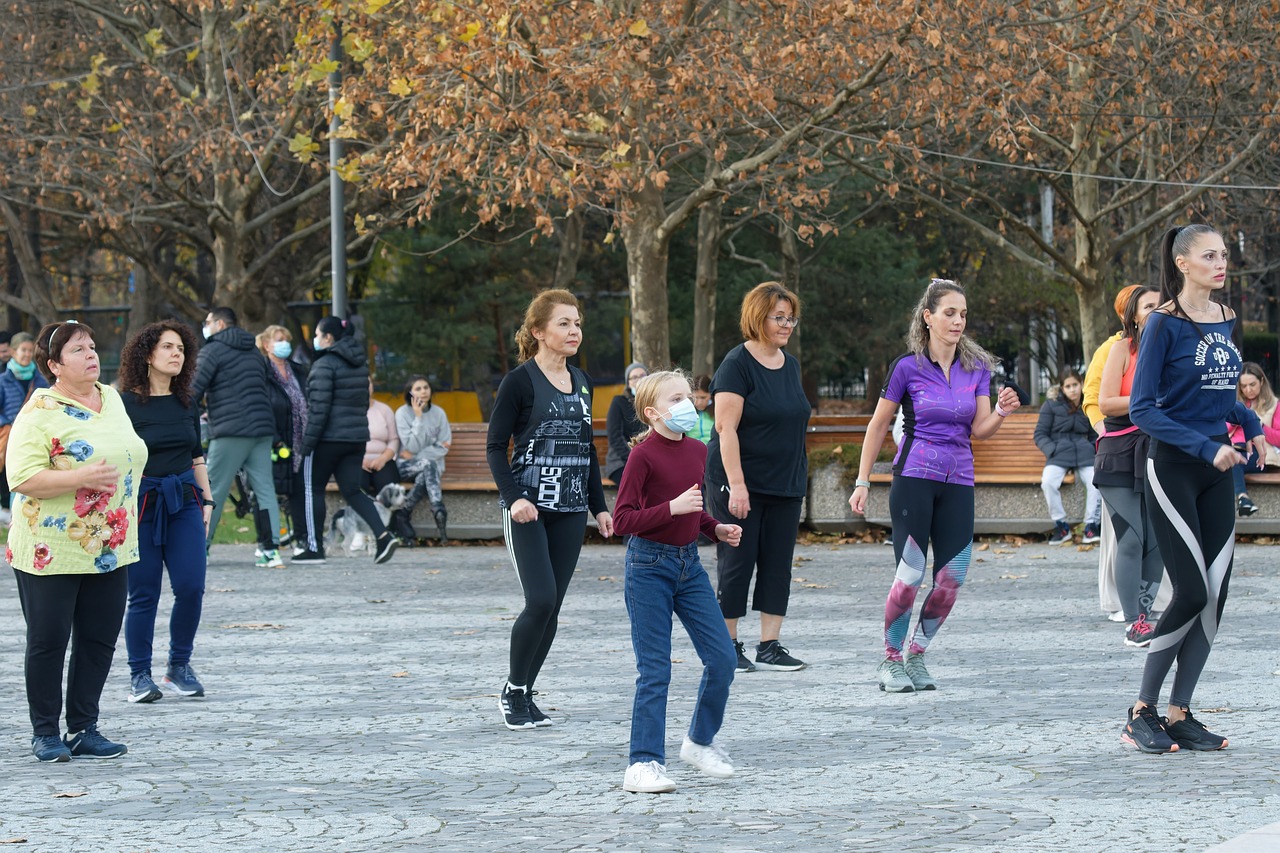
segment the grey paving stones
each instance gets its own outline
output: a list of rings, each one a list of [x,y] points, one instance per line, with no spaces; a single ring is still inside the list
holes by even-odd
[[[634,669],[622,591],[622,546],[588,546],[566,603],[555,648],[536,689],[556,726],[524,733],[503,729],[496,708],[511,623],[520,606],[518,583],[501,547],[403,549],[387,566],[340,558],[309,568],[253,569],[251,548],[220,546],[213,551],[204,616],[193,663],[209,693],[203,700],[167,696],[153,705],[130,705],[122,638],[103,702],[101,729],[130,748],[121,761],[42,765],[31,758],[22,671],[23,621],[12,581],[0,585],[0,841],[25,837],[18,850],[273,850],[823,851],[828,850],[999,851],[1205,850],[1280,820],[1280,619],[1280,576],[1274,547],[1242,546],[1218,642],[1197,694],[1197,716],[1232,740],[1223,753],[1147,756],[1123,747],[1117,733],[1136,691],[1144,652],[1123,647],[1123,625],[1107,622],[1096,601],[1096,550],[997,545],[978,552],[957,606],[928,656],[937,692],[888,696],[876,689],[884,599],[892,573],[892,551],[877,544],[801,546],[784,641],[809,669],[737,675],[722,737],[740,772],[730,781],[705,778],[677,759],[699,678],[698,660],[681,628],[675,630],[667,764],[680,790],[661,796],[623,793]],[[1249,838],[1250,851],[1279,839],[1274,828]],[[751,646],[759,623],[748,616],[740,634]],[[157,629],[157,666],[164,665],[164,620]]]

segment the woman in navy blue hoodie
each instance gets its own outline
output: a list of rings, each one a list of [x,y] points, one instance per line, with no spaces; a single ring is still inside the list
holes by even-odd
[[[1226,599],[1234,548],[1235,498],[1230,470],[1246,460],[1227,438],[1224,420],[1242,425],[1247,439],[1266,456],[1258,417],[1235,398],[1243,360],[1231,337],[1236,321],[1233,311],[1210,298],[1224,286],[1228,260],[1223,238],[1207,225],[1194,225],[1171,229],[1162,241],[1161,305],[1149,317],[1141,339],[1130,399],[1130,419],[1150,438],[1146,476],[1146,502],[1160,551],[1174,591],[1150,643],[1138,699],[1130,711],[1121,738],[1144,752],[1163,753],[1181,749],[1216,750],[1228,746],[1228,739],[1208,731],[1190,712],[1191,697],[1209,655]],[[1162,718],[1155,709],[1163,683],[1176,659],[1178,664],[1166,716]]]

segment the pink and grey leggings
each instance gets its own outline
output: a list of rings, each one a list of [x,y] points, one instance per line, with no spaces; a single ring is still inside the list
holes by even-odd
[[[923,653],[951,611],[970,564],[974,521],[974,487],[898,475],[893,478],[889,497],[895,557],[897,562],[896,574],[886,602],[884,638],[887,658],[902,661],[916,595],[925,577],[927,552],[932,544],[934,556],[933,585],[925,599],[915,631],[910,640],[910,649],[913,654]]]

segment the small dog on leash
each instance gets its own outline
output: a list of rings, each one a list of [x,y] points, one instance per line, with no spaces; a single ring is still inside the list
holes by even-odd
[[[363,550],[371,557],[375,555],[376,539],[368,524],[348,505],[335,512],[329,521],[325,545],[329,554],[341,549],[346,556],[351,557]],[[405,505],[407,493],[402,484],[394,483],[383,487],[374,498],[374,505],[384,526],[388,525],[392,513]]]

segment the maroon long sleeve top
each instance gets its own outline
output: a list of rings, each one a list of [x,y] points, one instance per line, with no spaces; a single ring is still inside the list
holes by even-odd
[[[702,489],[707,453],[707,447],[699,441],[685,437],[673,442],[655,431],[632,449],[621,479],[613,518],[616,532],[621,535],[635,535],[647,540],[675,546],[684,546],[695,542],[699,532],[716,542],[715,528],[720,523],[705,511],[672,516],[669,502],[696,484]]]

